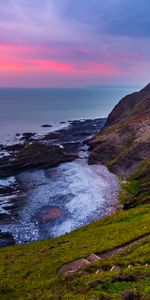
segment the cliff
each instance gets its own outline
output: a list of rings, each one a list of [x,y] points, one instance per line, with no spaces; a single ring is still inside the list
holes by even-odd
[[[110,114],[103,130],[92,138],[89,142],[90,147],[89,160],[89,164],[99,163],[106,164],[110,170],[118,175],[128,176],[134,173],[137,169],[144,161],[150,157],[150,84],[145,87],[145,88],[138,92],[132,94],[125,97],[118,103]]]
[[[90,147],[89,160],[89,164],[101,163],[107,165],[110,170],[116,174],[127,179],[122,180],[121,187],[120,201],[122,202],[124,209],[130,208],[140,204],[148,203],[150,200],[150,83],[145,88],[140,91],[124,97],[115,107],[108,117],[106,124],[102,131],[93,137],[89,142]]]

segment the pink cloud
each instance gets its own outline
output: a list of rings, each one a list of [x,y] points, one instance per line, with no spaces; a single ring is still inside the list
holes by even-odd
[[[103,75],[110,74],[114,75],[118,71],[116,67],[105,63],[98,63],[90,61],[86,62],[87,61],[81,62],[77,62],[73,60],[68,62],[61,60],[51,59],[47,59],[41,58],[41,51],[46,51],[46,49],[36,48],[24,45],[20,45],[0,44],[0,71],[4,71],[11,72],[19,72],[17,73],[30,71],[43,72],[70,73],[85,73],[85,77],[87,73],[101,74],[105,74]],[[40,58],[34,59],[31,54],[36,53],[38,57],[38,53],[40,52]],[[55,50],[54,48],[50,51]],[[86,53],[88,50],[86,48]]]
[[[131,66],[130,67],[125,64],[124,68],[121,67],[121,63],[126,57],[130,57],[130,53],[122,53],[114,58],[115,53],[105,51],[98,56],[98,51],[95,56],[90,48],[83,47],[79,47],[79,49],[70,48],[70,49],[61,48],[55,45],[51,46],[39,46],[15,44],[0,44],[0,78],[5,78],[6,84],[12,80],[12,84],[18,83],[17,78],[25,78],[29,77],[31,80],[42,77],[48,80],[53,77],[56,83],[61,80],[61,82],[73,82],[73,78],[77,82],[83,81],[102,80],[104,78],[112,80],[115,78],[123,76],[123,74],[127,74],[142,73],[143,69],[143,64],[139,63]],[[90,56],[86,56],[87,53]]]

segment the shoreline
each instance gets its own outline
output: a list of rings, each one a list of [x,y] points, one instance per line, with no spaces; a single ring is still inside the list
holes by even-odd
[[[5,199],[2,209],[6,211],[6,216],[4,213],[3,219],[1,212],[0,214],[3,231],[7,231],[13,233],[13,237],[19,241],[19,236],[26,236],[22,241],[23,243],[62,235],[79,227],[87,224],[109,214],[113,210],[115,205],[113,200],[109,203],[112,193],[109,186],[109,181],[113,180],[114,189],[118,190],[117,183],[114,185],[115,182],[114,175],[108,172],[104,166],[89,166],[86,158],[88,149],[84,142],[102,128],[106,119],[89,119],[87,120],[79,120],[69,121],[69,126],[53,132],[50,132],[45,136],[35,141],[33,134],[28,135],[20,149],[18,150],[16,145],[8,146],[10,150],[13,150],[12,161],[10,165],[9,172],[12,167],[14,159],[22,159],[19,155],[23,152],[23,160],[26,156],[24,163],[17,169],[8,175],[15,176],[15,182],[8,187],[6,183],[6,189],[3,195]],[[31,193],[35,190],[35,194],[41,193],[43,188],[43,194],[37,197],[44,197],[42,203]],[[96,199],[92,209],[92,203],[91,201],[89,213],[86,204],[85,194],[87,198],[87,202]],[[79,203],[83,198],[83,204],[82,211],[86,210],[79,219],[80,206]],[[98,176],[102,183],[97,191],[97,180]],[[49,166],[51,155],[53,160],[55,159],[56,164]],[[33,157],[37,151],[41,151],[39,157],[35,156],[35,163]],[[101,197],[100,204],[95,193],[100,193]],[[28,232],[31,231],[32,224],[33,237],[29,236]],[[18,227],[23,228],[24,233],[18,232]],[[65,190],[62,189],[62,182],[66,182]],[[34,182],[33,186],[28,185],[28,181]],[[88,189],[90,184],[94,184],[93,189]],[[55,187],[56,191],[51,196],[51,191]],[[74,224],[74,217],[76,214],[77,221]],[[117,196],[117,192],[114,192],[114,200]],[[96,211],[99,207],[101,207],[101,212]],[[49,196],[45,196],[50,188]],[[1,178],[1,184],[6,180]],[[74,186],[77,180],[77,190]],[[6,160],[8,165],[9,158],[7,156]],[[36,228],[39,227],[41,232],[39,238],[39,229]],[[48,158],[48,164],[44,157]],[[0,167],[0,175],[3,172]],[[39,215],[41,208],[43,212]],[[95,175],[99,171],[96,179]],[[104,207],[107,202],[107,208]],[[7,175],[5,166],[4,169]],[[32,206],[32,199],[34,204]],[[45,193],[44,186],[46,187]],[[77,215],[76,212],[79,208]],[[59,172],[59,175],[55,175]]]

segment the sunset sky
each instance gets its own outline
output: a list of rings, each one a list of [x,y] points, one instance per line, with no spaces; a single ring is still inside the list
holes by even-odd
[[[39,86],[43,87],[60,86],[74,86],[103,85],[107,84],[111,85],[144,84],[150,81],[150,19],[149,15],[150,11],[150,0],[49,0],[0,0],[0,86],[26,87]]]

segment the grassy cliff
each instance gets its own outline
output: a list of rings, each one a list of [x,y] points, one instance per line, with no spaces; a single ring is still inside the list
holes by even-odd
[[[129,210],[117,212],[111,216],[88,225],[62,237],[45,241],[38,242],[27,245],[15,246],[0,249],[0,299],[58,299],[118,299],[123,299],[123,293],[127,293],[127,291],[131,291],[136,294],[140,289],[140,293],[146,300],[149,294],[150,297],[150,288],[148,284],[150,267],[150,257],[149,253],[150,243],[150,227],[150,220],[149,213],[150,205],[146,204]],[[104,251],[113,249],[132,240],[136,238],[136,243],[119,253],[115,252],[109,257],[103,258],[94,264],[90,264],[69,276],[64,274],[57,275],[58,268],[63,264],[88,255],[92,253],[100,253]],[[141,235],[143,237],[140,241]]]

